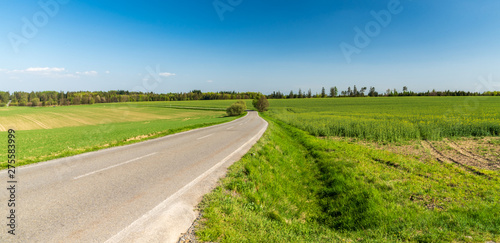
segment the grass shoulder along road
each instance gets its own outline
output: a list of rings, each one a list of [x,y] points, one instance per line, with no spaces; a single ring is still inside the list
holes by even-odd
[[[431,161],[423,163],[413,158],[344,141],[318,138],[273,118],[263,115],[269,123],[268,129],[259,142],[238,162],[231,166],[227,175],[216,189],[205,197],[200,206],[203,215],[196,230],[197,237],[202,241],[239,242],[243,241],[258,242],[264,240],[270,242],[433,242],[445,241],[472,242],[500,241],[500,175],[498,171],[477,170],[473,171],[456,165]]]

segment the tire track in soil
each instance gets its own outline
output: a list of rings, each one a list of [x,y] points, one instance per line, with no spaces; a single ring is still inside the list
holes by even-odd
[[[487,175],[482,172],[477,170],[472,166],[468,164],[455,160],[455,159],[445,155],[435,148],[430,142],[426,140],[422,140],[421,145],[425,148],[430,151],[432,156],[438,160],[439,162],[448,163],[452,163],[458,165],[463,168],[474,174],[486,177],[486,178],[491,179],[491,177]],[[470,158],[464,155],[460,154],[461,156],[466,157],[470,162]]]
[[[455,142],[448,139],[446,140],[448,145],[456,151],[464,156],[468,157],[474,160],[481,162],[482,166],[487,168],[491,170],[498,170],[500,169],[500,165],[496,164],[495,161],[489,159],[473,153],[463,148]]]
[[[50,128],[41,122],[36,120],[35,119],[28,116],[21,115],[21,117],[25,118],[25,119],[29,120],[34,123],[43,128],[44,129],[50,129]]]
[[[50,112],[51,114],[59,116],[76,122],[86,125],[93,125],[90,123],[85,121],[78,118],[72,117],[68,115],[52,112]]]

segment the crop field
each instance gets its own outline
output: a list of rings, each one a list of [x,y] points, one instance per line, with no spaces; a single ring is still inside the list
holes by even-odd
[[[500,98],[422,97],[391,98],[307,99],[271,100],[271,109],[262,115],[269,123],[269,128],[255,147],[237,163],[232,166],[218,188],[205,197],[200,208],[203,214],[195,233],[201,241],[231,242],[242,241],[257,242],[264,238],[269,242],[500,242],[500,139],[498,131],[500,108]],[[437,134],[431,137],[430,129]]]
[[[7,137],[6,129],[15,128],[17,137],[17,165],[28,164],[52,159],[140,141],[173,133],[179,131],[228,121],[235,118],[225,117],[225,111],[211,110],[171,109],[155,102],[143,102],[138,105],[138,103],[101,104],[82,106],[44,107],[37,108],[27,107],[6,107],[0,108],[0,136]],[[0,146],[6,147],[8,139],[0,139]],[[6,151],[0,151],[0,157],[6,157]],[[6,167],[6,161],[2,161],[0,165],[2,169]]]
[[[151,103],[152,102],[144,102],[146,103],[141,102],[135,103],[139,106],[161,106],[169,108],[171,107],[174,108],[179,107],[183,108],[187,107],[189,108],[212,109],[219,109],[224,110],[232,104],[238,100],[193,100],[191,101],[163,101]],[[248,109],[252,109],[252,100],[245,100]]]
[[[271,112],[272,116],[311,133],[316,136],[333,136],[361,138],[376,141],[389,141],[389,142],[420,139],[431,140],[439,140],[443,138],[463,137],[500,136],[500,97],[385,97],[378,98],[353,98],[272,100],[271,105]]]
[[[196,110],[163,109],[168,107],[156,102],[144,102],[140,103],[121,103],[99,104],[83,106],[42,107],[32,108],[34,107],[18,107],[0,108],[0,131],[4,131],[8,128],[14,128],[17,130],[25,130],[48,129],[67,127],[104,124],[113,123],[155,120],[178,119],[197,119],[198,115],[204,113]]]

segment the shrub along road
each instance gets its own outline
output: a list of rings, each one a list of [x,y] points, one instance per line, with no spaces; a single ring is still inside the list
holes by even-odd
[[[229,165],[243,156],[260,137],[267,127],[267,122],[260,118],[257,112],[249,112],[248,116],[223,124],[189,131],[122,147],[118,147],[18,168],[17,175],[19,187],[16,196],[16,236],[8,234],[6,225],[0,233],[0,242],[130,242],[134,241],[151,242],[167,242],[177,240],[181,233],[185,232],[195,218],[194,207],[201,199],[202,195],[210,191]],[[0,201],[7,202],[9,196],[7,190],[2,190]],[[2,203],[0,207],[3,215],[8,213],[7,203]]]

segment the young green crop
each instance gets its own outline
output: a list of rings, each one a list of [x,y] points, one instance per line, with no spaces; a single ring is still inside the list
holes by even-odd
[[[493,136],[500,136],[500,97],[380,97],[376,98],[346,98],[271,100],[271,112],[272,116],[304,130],[316,136],[331,136],[354,137],[378,141],[395,141],[421,139],[436,140],[448,137]]]

